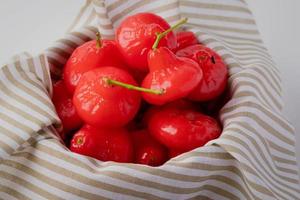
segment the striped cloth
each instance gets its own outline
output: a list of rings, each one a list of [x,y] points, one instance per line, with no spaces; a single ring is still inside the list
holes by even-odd
[[[87,199],[205,199],[260,199],[264,200],[273,199],[299,199],[299,188],[295,150],[295,142],[294,129],[282,115],[281,81],[279,73],[261,40],[251,13],[244,1],[240,0],[109,0],[87,0],[76,21],[70,28],[70,32],[40,55],[34,57],[22,55],[0,69],[0,199],[52,199],[70,199],[74,200]],[[224,128],[221,137],[210,142],[205,146],[184,154],[169,161],[161,167],[154,167],[132,164],[123,164],[111,162],[103,162],[70,152],[57,136],[56,128],[61,126],[50,99],[51,91],[50,70],[53,80],[61,77],[61,70],[71,52],[79,45],[95,37],[97,28],[105,38],[113,38],[115,29],[123,18],[138,12],[154,12],[168,20],[171,24],[183,17],[188,17],[189,21],[185,28],[197,34],[199,41],[217,51],[227,63],[230,73],[230,93],[232,98],[221,111],[221,118]]]

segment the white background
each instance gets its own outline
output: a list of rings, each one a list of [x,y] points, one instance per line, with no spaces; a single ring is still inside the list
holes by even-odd
[[[80,8],[84,4],[85,0],[0,0],[0,66],[12,56],[23,51],[27,51],[33,54],[37,53],[51,45],[53,41],[61,37],[74,19]],[[285,106],[284,113],[296,128],[298,161],[300,159],[300,114],[299,116],[300,108],[300,50],[298,49],[300,46],[300,11],[300,0],[246,0],[254,14],[263,39],[266,45],[282,73],[283,86]]]

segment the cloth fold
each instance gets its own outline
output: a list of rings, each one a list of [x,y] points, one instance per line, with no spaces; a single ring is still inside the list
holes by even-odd
[[[22,55],[0,69],[0,197],[4,199],[288,199],[299,199],[299,187],[295,146],[294,130],[281,113],[282,108],[281,85],[279,72],[261,40],[251,13],[244,1],[234,0],[178,0],[154,1],[146,0],[141,1],[131,0],[89,0],[81,11],[80,16],[72,25],[69,32],[41,54],[37,56]],[[65,62],[76,47],[94,38],[97,30],[101,32],[104,38],[114,38],[114,30],[123,18],[138,12],[153,12],[163,17],[171,24],[183,17],[189,18],[188,24],[183,28],[194,32],[200,41],[220,54],[228,66],[230,75],[229,84],[231,99],[221,110],[220,117],[223,127],[223,132],[220,138],[209,142],[205,146],[179,156],[158,167],[152,167],[134,164],[124,164],[112,162],[102,162],[95,159],[70,152],[59,139],[55,129],[61,126],[51,100],[52,80],[59,79]]]

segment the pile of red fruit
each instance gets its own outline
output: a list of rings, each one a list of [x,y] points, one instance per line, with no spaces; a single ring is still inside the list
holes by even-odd
[[[187,19],[182,20],[172,27],[162,18],[151,13],[140,13],[126,18],[117,29],[115,40],[101,39],[100,34],[96,34],[98,39],[87,42],[75,49],[65,65],[62,79],[54,84],[53,102],[63,125],[62,137],[73,152],[93,157],[103,161],[130,162],[158,166],[177,155],[205,145],[209,141],[218,137],[222,130],[217,120],[213,118],[222,101],[227,83],[227,68],[220,56],[210,49],[199,43],[195,35],[191,32],[173,32],[176,28],[185,23]]]

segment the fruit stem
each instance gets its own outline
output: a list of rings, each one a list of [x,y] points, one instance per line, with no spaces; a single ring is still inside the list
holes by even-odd
[[[96,45],[97,49],[101,48],[102,46],[101,35],[99,31],[97,31],[96,36]]]
[[[170,32],[176,29],[188,21],[188,19],[187,18],[183,18],[174,25],[172,26],[168,29],[161,33],[158,33],[155,41],[152,47],[153,50],[156,49],[161,39],[165,36]]]
[[[107,78],[104,78],[105,81],[110,85],[114,85],[126,88],[130,90],[134,90],[144,92],[153,94],[158,95],[160,95],[164,93],[164,92],[163,88],[162,90],[157,90],[146,88],[140,87],[125,83],[111,79]]]

